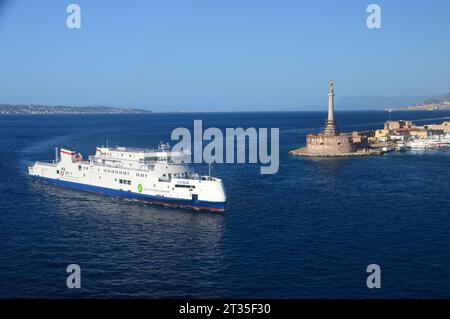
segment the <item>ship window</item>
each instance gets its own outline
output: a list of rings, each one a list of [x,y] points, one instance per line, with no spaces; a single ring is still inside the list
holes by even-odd
[[[122,179],[121,180],[120,178],[119,183],[122,184]]]
[[[195,188],[195,186],[189,185],[176,184],[175,187],[178,188]]]
[[[57,170],[56,173],[59,174],[59,170]]]
[[[82,170],[82,166],[80,164],[78,167],[79,172],[80,171]]]
[[[128,184],[129,185],[131,185],[131,181],[129,179]]]

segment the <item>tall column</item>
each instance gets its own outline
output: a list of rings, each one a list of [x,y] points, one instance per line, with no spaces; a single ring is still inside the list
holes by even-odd
[[[336,134],[336,130],[334,116],[334,93],[333,82],[331,79],[330,81],[329,97],[328,112],[328,116],[327,120],[325,124],[325,128],[324,133],[327,135],[334,135]]]
[[[328,111],[328,121],[333,122],[334,122],[334,95],[333,82],[334,81],[330,80],[329,98]]]

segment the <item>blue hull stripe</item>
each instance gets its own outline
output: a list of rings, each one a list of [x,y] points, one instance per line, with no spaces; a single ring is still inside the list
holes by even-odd
[[[75,189],[96,193],[141,200],[168,205],[188,207],[216,211],[221,211],[225,210],[225,202],[216,202],[197,200],[189,200],[143,194],[135,193],[130,191],[126,191],[108,188],[73,182],[30,175],[35,179],[44,181],[50,184]]]

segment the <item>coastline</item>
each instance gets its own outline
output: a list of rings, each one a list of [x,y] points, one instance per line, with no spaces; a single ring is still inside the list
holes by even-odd
[[[308,153],[305,146],[297,149],[291,150],[287,153],[294,156],[315,157],[351,157],[372,156],[378,156],[383,154],[387,152],[380,150],[362,150],[350,153],[343,153],[331,155],[323,154],[318,154]]]

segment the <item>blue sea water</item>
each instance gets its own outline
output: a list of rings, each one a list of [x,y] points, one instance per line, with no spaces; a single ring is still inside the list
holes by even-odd
[[[326,115],[319,112],[274,113],[157,114],[141,115],[53,116],[0,116],[0,298],[67,298],[110,297],[118,298],[217,297],[235,298],[382,297],[450,297],[450,150],[392,153],[385,156],[315,160],[287,155],[288,150],[304,145],[305,134],[320,130]],[[61,144],[73,146],[86,156],[94,152],[96,146],[106,143],[138,147],[156,146],[160,140],[169,140],[171,131],[178,126],[192,128],[194,119],[202,119],[205,127],[280,127],[280,171],[275,175],[260,176],[258,164],[226,164],[213,166],[213,174],[224,180],[228,196],[228,210],[221,214],[162,207],[61,188],[34,182],[27,176],[26,166],[36,160],[53,159],[53,147]],[[380,128],[388,117],[420,120],[419,123],[437,123],[450,116],[450,112],[337,112],[337,119],[343,131]],[[67,289],[66,284],[66,266],[72,262],[81,266],[81,289]],[[368,289],[366,267],[373,263],[380,264],[382,273],[382,289]],[[208,168],[202,164],[198,169],[205,174]]]

